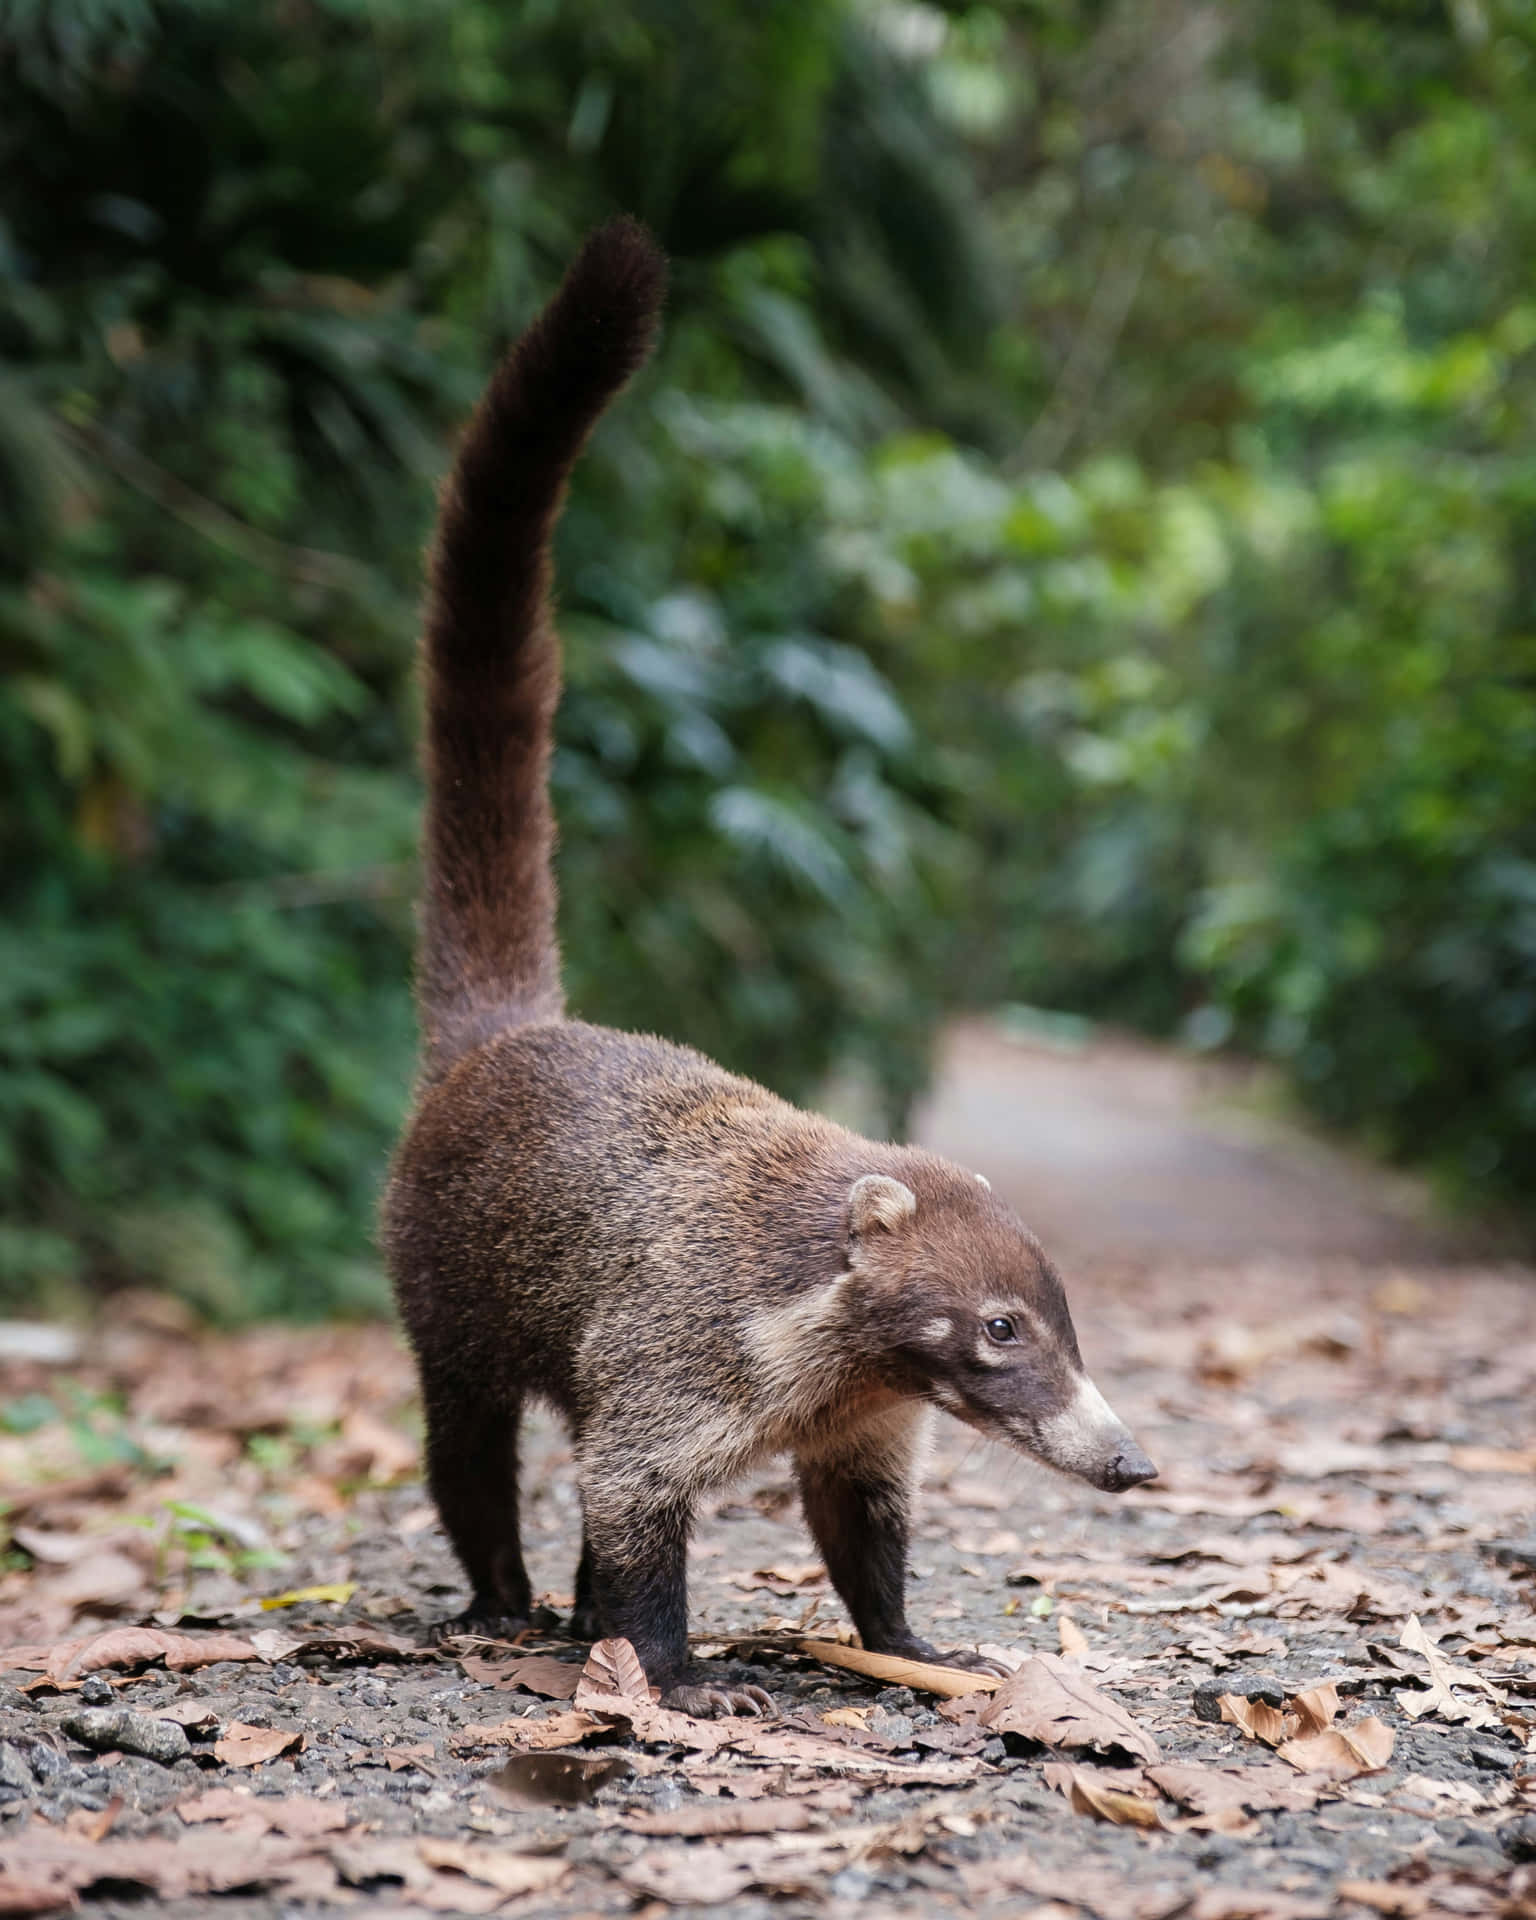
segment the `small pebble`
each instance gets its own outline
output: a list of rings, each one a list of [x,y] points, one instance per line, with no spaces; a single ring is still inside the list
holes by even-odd
[[[1248,1678],[1230,1676],[1202,1681],[1193,1690],[1193,1704],[1197,1719],[1214,1724],[1222,1722],[1220,1700],[1223,1695],[1232,1694],[1276,1708],[1284,1705],[1285,1693],[1283,1687],[1271,1676]]]
[[[101,1674],[91,1674],[82,1682],[79,1692],[80,1702],[87,1707],[100,1707],[112,1705],[115,1696],[111,1684]]]
[[[1536,1862],[1536,1812],[1522,1815],[1500,1827],[1497,1832],[1498,1845],[1506,1856],[1517,1863]]]
[[[63,1733],[95,1751],[120,1751],[153,1759],[163,1765],[169,1765],[189,1754],[190,1746],[186,1733],[178,1724],[121,1708],[85,1710],[67,1717],[62,1723]]]
[[[34,1788],[34,1778],[32,1770],[22,1752],[13,1743],[0,1743],[0,1785],[16,1790],[20,1794],[30,1794]]]

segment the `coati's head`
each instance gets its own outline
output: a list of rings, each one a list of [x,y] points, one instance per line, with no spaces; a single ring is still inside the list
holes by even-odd
[[[921,1196],[900,1179],[877,1172],[856,1179],[847,1199],[848,1286],[869,1331],[875,1333],[898,1376],[926,1399],[980,1431],[1106,1491],[1121,1491],[1155,1476],[1156,1469],[1084,1371],[1062,1284],[1040,1246],[981,1179],[946,1167],[937,1179],[922,1179]]]

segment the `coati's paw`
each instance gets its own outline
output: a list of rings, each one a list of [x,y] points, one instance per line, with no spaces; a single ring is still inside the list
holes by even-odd
[[[736,1686],[685,1683],[675,1686],[664,1693],[660,1703],[663,1707],[705,1719],[740,1715],[773,1718],[777,1710],[770,1696],[762,1689],[754,1685]]]
[[[573,1640],[593,1642],[603,1637],[595,1608],[590,1606],[577,1606],[569,1616],[567,1631]]]
[[[1011,1670],[1005,1664],[974,1649],[939,1650],[926,1641],[914,1636],[897,1644],[882,1644],[876,1651],[905,1659],[1007,1678]]]
[[[1007,1678],[1013,1670],[1004,1663],[973,1649],[956,1649],[950,1651],[934,1653],[931,1658],[938,1664],[967,1671]]]
[[[431,1629],[429,1637],[435,1643],[460,1635],[470,1635],[498,1641],[510,1641],[528,1630],[531,1624],[529,1617],[510,1614],[472,1605],[463,1612],[438,1623]]]

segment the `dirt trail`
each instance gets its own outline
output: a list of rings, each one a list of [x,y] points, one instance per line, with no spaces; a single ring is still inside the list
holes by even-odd
[[[411,1368],[389,1329],[203,1331],[163,1300],[122,1298],[75,1339],[0,1338],[0,1467],[13,1533],[0,1581],[0,1854],[0,1912],[156,1913],[276,1920],[362,1902],[368,1912],[719,1913],[741,1920],[1036,1913],[1043,1920],[1417,1920],[1441,1913],[1532,1920],[1536,1890],[1536,1274],[1454,1253],[1394,1183],[1253,1119],[1224,1079],[1152,1050],[1108,1042],[1067,1055],[974,1024],[953,1034],[923,1136],[994,1179],[1063,1259],[1087,1362],[1161,1467],[1161,1478],[1118,1501],[1063,1481],[943,1424],[913,1532],[912,1618],[943,1646],[987,1646],[1018,1667],[998,1705],[870,1682],[740,1636],[839,1632],[840,1613],[797,1518],[788,1472],[775,1466],[701,1514],[692,1563],[692,1619],[731,1671],[773,1693],[778,1720],[704,1724],[571,1694],[587,1654],[560,1635],[580,1527],[566,1441],[548,1422],[534,1426],[524,1468],[526,1543],[550,1624],[522,1650],[429,1644],[429,1627],[463,1601],[459,1575],[420,1488]],[[120,1708],[146,1717],[130,1727],[74,1718]]]
[[[1256,1076],[1222,1062],[1209,1062],[1120,1036],[1052,1042],[1011,1032],[1003,1021],[974,1021],[951,1028],[942,1050],[934,1091],[915,1119],[918,1139],[988,1175],[1052,1249],[1073,1262],[1125,1258],[1146,1262],[1244,1260],[1256,1255],[1440,1262],[1473,1238],[1434,1219],[1420,1187],[1315,1138],[1256,1105]]]

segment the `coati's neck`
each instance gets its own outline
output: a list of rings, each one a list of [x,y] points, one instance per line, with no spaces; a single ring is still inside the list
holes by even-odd
[[[548,769],[560,686],[560,657],[549,609],[550,543],[571,467],[604,409],[647,357],[664,293],[665,263],[643,227],[621,218],[590,238],[554,299],[499,366],[467,430],[442,498],[424,629],[426,818],[424,910],[418,980],[426,1076],[435,1080],[466,1050],[502,1026],[562,1016]]]

